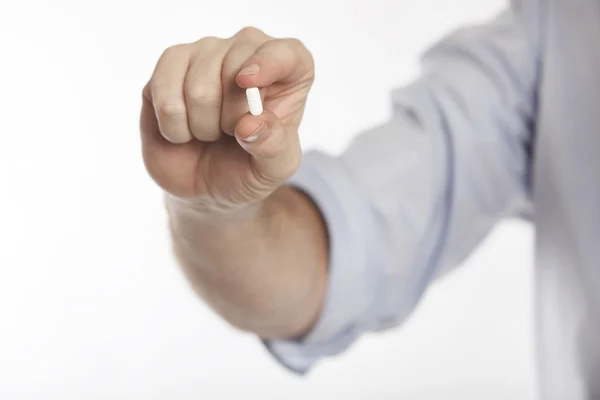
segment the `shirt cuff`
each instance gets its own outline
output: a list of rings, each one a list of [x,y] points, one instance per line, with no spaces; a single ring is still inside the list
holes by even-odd
[[[374,326],[375,321],[368,321],[375,316],[368,311],[373,306],[377,274],[367,270],[377,263],[367,253],[367,249],[373,249],[376,243],[364,198],[356,189],[344,170],[341,162],[318,152],[314,151],[305,154],[300,168],[288,183],[306,193],[317,205],[326,223],[330,239],[329,260],[329,275],[324,307],[315,326],[302,340],[263,340],[264,345],[274,357],[287,368],[299,374],[305,374],[320,358],[337,355],[345,350],[357,339],[361,332]]]

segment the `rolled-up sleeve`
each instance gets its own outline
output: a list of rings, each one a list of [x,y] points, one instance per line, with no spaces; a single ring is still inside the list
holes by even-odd
[[[431,48],[424,56],[422,77],[393,94],[394,113],[388,122],[359,135],[340,157],[333,157],[315,150],[305,154],[301,167],[290,183],[311,197],[323,215],[330,237],[328,285],[324,307],[314,328],[301,340],[270,340],[265,343],[270,352],[284,365],[299,373],[305,373],[321,358],[340,354],[364,334],[397,326],[412,312],[431,281],[460,264],[484,238],[499,219],[525,213],[530,205],[528,182],[531,129],[534,117],[539,63],[539,29],[541,14],[537,1],[514,1],[510,8],[488,24],[456,31]]]

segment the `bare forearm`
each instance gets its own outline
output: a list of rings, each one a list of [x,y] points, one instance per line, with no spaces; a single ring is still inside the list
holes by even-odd
[[[172,199],[167,201],[175,253],[193,287],[214,310],[233,325],[241,329],[251,331],[263,337],[297,337],[306,332],[313,324],[321,308],[325,290],[327,270],[328,248],[326,228],[318,210],[306,196],[289,187],[282,187],[261,203],[235,212],[219,213],[207,213],[191,207],[186,203]]]

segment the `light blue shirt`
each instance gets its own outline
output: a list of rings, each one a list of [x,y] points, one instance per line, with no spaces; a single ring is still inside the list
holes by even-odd
[[[335,158],[319,152],[308,152],[292,183],[307,192],[320,207],[331,235],[330,274],[325,307],[316,326],[303,341],[272,341],[266,345],[284,365],[303,373],[321,358],[344,352],[362,333],[395,327],[409,315],[432,281],[458,266],[503,218],[524,217],[536,225],[536,270],[537,354],[541,396],[545,399],[600,399],[600,0],[518,0],[490,23],[458,30],[432,47],[423,57],[422,77],[393,94],[394,115],[389,122],[358,136],[342,156]]]

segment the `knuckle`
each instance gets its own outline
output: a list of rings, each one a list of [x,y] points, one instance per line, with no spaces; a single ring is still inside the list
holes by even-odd
[[[301,40],[294,38],[283,39],[283,44],[293,53],[294,57],[301,60],[306,63],[309,68],[312,69],[314,68],[314,63],[313,58],[311,53],[304,44]]]
[[[290,48],[297,51],[298,50],[305,50],[306,48],[302,41],[296,38],[288,38],[286,39],[282,39],[283,44],[284,43]]]
[[[236,40],[232,45],[229,50],[225,61],[228,61],[232,59],[239,61],[240,56],[246,55],[253,54],[256,50],[258,46],[252,41],[248,40]]]
[[[203,48],[213,48],[217,46],[223,42],[223,39],[221,39],[217,37],[212,36],[208,36],[201,39],[196,42],[196,45]]]
[[[287,38],[278,40],[278,44],[289,51],[294,57],[303,61],[303,62],[308,61],[312,63],[313,58],[311,53],[301,40],[294,38]]]
[[[298,63],[296,62],[301,58],[298,49],[295,44],[292,43],[288,40],[282,40],[279,44],[280,49],[281,47],[282,56],[283,56],[287,59],[294,60],[294,63]]]
[[[180,118],[186,116],[186,109],[185,105],[181,102],[175,101],[165,101],[163,100],[155,102],[155,107],[157,114],[160,118]]]
[[[238,37],[254,37],[259,35],[264,34],[260,29],[250,26],[246,26],[238,31],[236,35]]]
[[[209,108],[213,108],[220,107],[222,102],[222,89],[220,83],[194,83],[188,85],[186,88],[186,100],[192,105],[196,107]]]
[[[248,59],[256,50],[258,46],[251,41],[247,40],[238,40],[233,43],[226,55],[223,61],[221,74],[221,78],[224,83],[232,81],[239,71],[241,63],[248,60]]]
[[[185,54],[187,54],[188,50],[188,45],[184,44],[177,44],[171,46],[164,50],[164,51],[161,58],[166,58],[179,57]]]
[[[293,56],[296,57],[304,51],[305,47],[299,39],[291,38],[284,39],[279,39],[274,41],[274,45]]]

